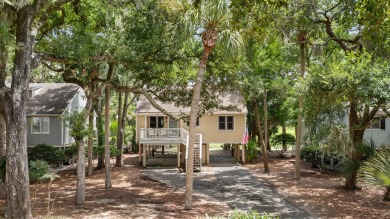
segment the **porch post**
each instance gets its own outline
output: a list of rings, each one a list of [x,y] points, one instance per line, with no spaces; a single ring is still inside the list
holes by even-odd
[[[145,146],[143,146],[143,167],[146,167],[146,157],[147,151]]]
[[[142,155],[143,147],[144,147],[143,144],[140,144],[139,148],[140,147],[138,151],[139,155],[139,164],[143,163],[142,162],[142,157],[143,153]]]
[[[181,144],[177,145],[177,167],[180,168],[180,149],[181,145],[179,145]]]
[[[210,155],[209,143],[207,143],[206,146],[206,153],[207,151],[206,158],[206,164],[209,164],[209,153]]]

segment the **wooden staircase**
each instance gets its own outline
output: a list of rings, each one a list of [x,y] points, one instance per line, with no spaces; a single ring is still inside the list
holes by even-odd
[[[194,160],[193,171],[195,172],[199,172],[201,171],[202,159],[202,134],[200,133],[195,133],[195,137],[194,152]],[[187,171],[188,163],[188,151],[189,137],[187,134],[186,139],[186,150],[185,154],[186,164],[185,168]]]
[[[200,148],[199,144],[194,144],[194,172],[200,172],[201,170],[201,163]]]

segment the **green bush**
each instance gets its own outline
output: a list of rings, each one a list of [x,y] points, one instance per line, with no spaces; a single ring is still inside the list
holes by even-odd
[[[104,145],[102,145],[94,147],[93,151],[94,155],[97,155],[102,156],[104,153]],[[110,157],[118,156],[120,151],[119,151],[116,146],[112,145],[110,147]]]
[[[31,162],[30,160],[29,171],[30,182],[35,182],[42,181],[44,176],[50,172],[50,166],[46,161],[42,160],[32,160]]]
[[[319,151],[319,147],[313,146],[309,145],[311,146],[308,146],[302,147],[300,153],[301,159],[305,159],[307,161],[313,161],[314,158],[315,160],[316,153],[320,152]]]
[[[274,145],[283,145],[284,141],[287,145],[294,145],[295,143],[295,139],[294,135],[287,133],[285,134],[278,134],[272,137],[271,139],[271,143]]]
[[[67,158],[64,153],[64,152],[52,146],[45,144],[39,144],[30,150],[28,155],[29,161],[32,161],[41,160],[45,161],[51,165],[60,165],[67,160]]]
[[[72,144],[72,145],[64,149],[64,153],[65,155],[68,159],[74,157],[72,156],[76,156],[78,153],[77,145],[76,144]]]
[[[259,149],[257,143],[253,141],[249,141],[247,145],[247,149],[246,158],[248,161],[249,162],[253,160],[258,155]]]

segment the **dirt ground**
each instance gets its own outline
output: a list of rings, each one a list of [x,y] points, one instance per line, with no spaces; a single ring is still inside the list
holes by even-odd
[[[310,163],[302,161],[301,164],[302,169],[301,174],[301,180],[294,180],[294,158],[282,158],[270,157],[269,164],[271,170],[270,174],[263,173],[263,164],[260,159],[256,160],[252,163],[245,165],[254,175],[263,180],[277,192],[283,195],[294,204],[310,213],[315,218],[375,218],[390,219],[390,202],[384,202],[381,197],[384,193],[384,189],[376,188],[359,184],[363,190],[351,191],[347,191],[343,189],[344,179],[338,173],[328,170],[323,173],[318,169],[312,168]]]
[[[60,171],[61,178],[54,181],[51,190],[51,201],[48,200],[48,189],[45,183],[32,185],[30,190],[34,217],[39,218],[202,218],[207,214],[213,216],[233,210],[226,205],[194,194],[193,210],[189,211],[184,210],[184,191],[172,189],[163,184],[151,180],[142,176],[143,169],[138,165],[138,155],[132,154],[125,154],[125,168],[112,168],[112,188],[104,189],[104,170],[95,171],[93,175],[86,177],[86,204],[81,207],[74,206],[76,178],[76,170]],[[335,173],[331,172],[322,175],[318,169],[311,169],[308,163],[302,161],[302,180],[293,180],[294,159],[288,158],[270,158],[271,175],[262,173],[263,163],[259,160],[245,165],[253,174],[262,179],[279,193],[283,195],[295,205],[307,211],[316,218],[390,218],[390,203],[383,202],[381,198],[383,190],[364,186],[361,191],[346,191],[342,189],[343,179]],[[4,201],[0,200],[0,208],[3,209]]]

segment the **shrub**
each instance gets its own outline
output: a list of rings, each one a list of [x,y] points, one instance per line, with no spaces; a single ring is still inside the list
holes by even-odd
[[[302,147],[300,153],[301,159],[305,159],[307,161],[313,161],[317,155],[315,154],[319,152],[319,147],[309,145],[309,146]]]
[[[294,145],[295,143],[295,139],[294,135],[287,133],[285,134],[281,134],[275,135],[275,136],[271,138],[271,143],[274,145],[283,145],[283,143],[286,143],[288,145]]]
[[[103,156],[104,154],[104,145],[99,145],[101,146],[96,146],[93,151],[94,155],[96,155]],[[112,145],[110,147],[110,157],[113,157],[119,155],[119,151],[116,146]]]
[[[29,171],[30,182],[35,182],[42,181],[44,176],[50,173],[50,166],[46,161],[40,160],[32,160],[31,162],[30,160]]]
[[[364,180],[362,181],[369,185],[380,186],[385,187],[386,190],[384,196],[384,200],[386,201],[390,201],[390,152],[388,151],[381,151],[383,152],[378,152],[377,155],[368,160],[369,161],[364,162],[359,172],[359,176]]]
[[[49,145],[45,144],[39,144],[30,150],[29,155],[29,161],[41,160],[45,161],[51,165],[60,165],[67,160],[67,159],[63,151],[59,150],[59,149]]]
[[[76,144],[72,144],[72,145],[64,149],[64,153],[65,155],[68,159],[74,157],[72,156],[76,156],[78,153],[77,145]]]
[[[246,156],[247,154],[246,158],[249,162],[253,160],[255,157],[256,159],[257,153],[258,155],[259,149],[257,143],[253,141],[249,141],[247,145],[247,151]]]

